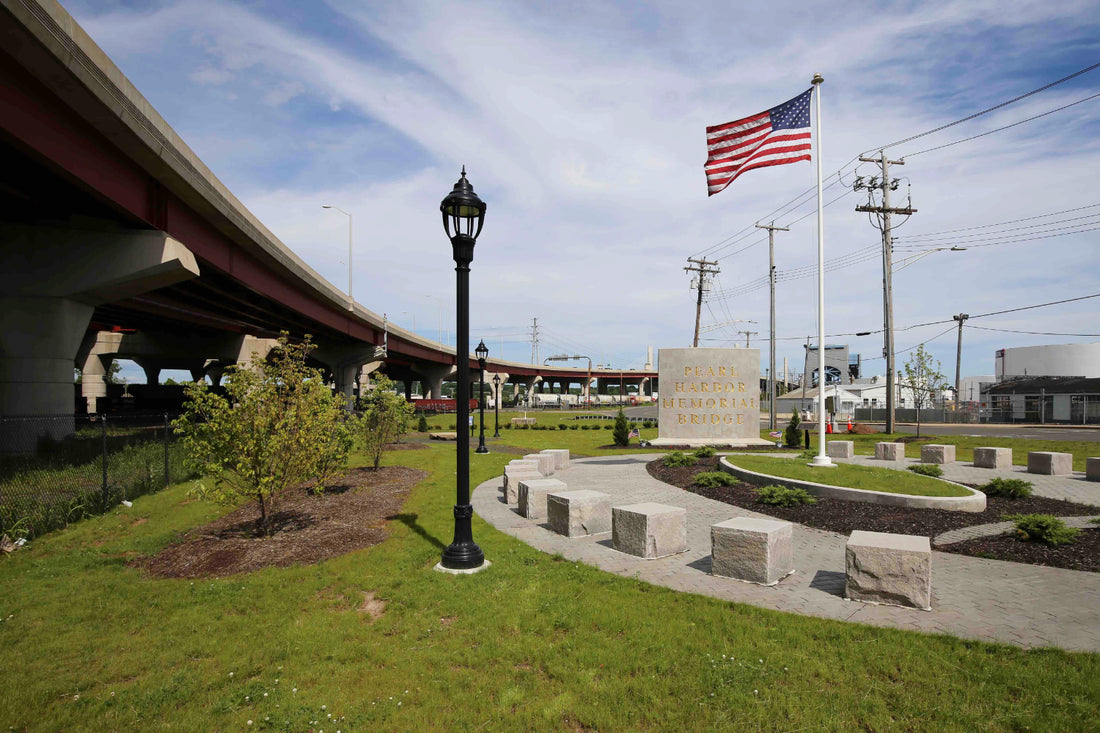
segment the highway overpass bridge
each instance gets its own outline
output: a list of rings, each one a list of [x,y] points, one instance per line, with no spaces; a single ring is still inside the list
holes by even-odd
[[[73,367],[83,370],[82,393],[91,411],[104,393],[103,376],[111,359],[133,358],[154,382],[161,369],[188,369],[195,377],[218,376],[224,367],[266,352],[282,330],[298,339],[310,333],[318,347],[315,355],[341,391],[350,395],[362,373],[383,366],[391,379],[425,384],[427,396],[440,396],[441,382],[455,372],[454,350],[389,324],[317,274],[258,221],[211,172],[61,6],[51,0],[0,0],[0,411],[0,415],[73,413]],[[657,373],[533,365],[490,360],[487,374],[530,389],[573,384],[628,385],[651,392]]]

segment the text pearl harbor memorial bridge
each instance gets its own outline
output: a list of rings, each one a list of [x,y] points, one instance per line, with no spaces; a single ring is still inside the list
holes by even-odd
[[[187,369],[194,378],[219,378],[222,369],[268,351],[281,331],[297,339],[310,333],[318,347],[313,357],[331,374],[337,388],[350,397],[361,374],[383,365],[388,376],[407,385],[419,380],[426,398],[442,398],[442,383],[456,372],[455,350],[389,324],[322,278],[263,226],[206,167],[120,71],[60,6],[48,0],[0,0],[0,288],[0,416],[74,413],[74,367],[82,372],[80,408],[95,413],[106,392],[105,375],[111,359],[132,359],[154,384],[161,369]],[[531,393],[547,386],[565,391],[570,384],[613,386],[652,392],[657,373],[524,364],[489,359],[485,375],[487,394],[494,389],[493,377]]]

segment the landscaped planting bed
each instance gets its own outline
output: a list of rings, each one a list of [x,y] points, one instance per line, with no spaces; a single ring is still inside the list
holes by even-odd
[[[846,534],[859,530],[926,536],[932,538],[949,530],[1004,521],[1004,514],[1051,514],[1057,516],[1083,516],[1100,514],[1100,508],[1036,496],[1017,499],[987,497],[987,509],[982,512],[960,512],[935,509],[912,509],[820,497],[815,503],[784,507],[765,505],[757,501],[757,487],[742,482],[726,487],[703,488],[692,484],[695,474],[716,470],[718,458],[700,459],[693,467],[666,468],[660,458],[647,465],[649,473],[657,479],[700,495],[773,517],[820,529]],[[1038,564],[1046,564],[1069,567],[1052,561],[1056,556],[1077,557],[1079,553],[1062,549],[1076,544],[1036,551],[1033,543],[1011,539],[1011,543],[997,550],[976,546],[976,551],[970,552],[971,542],[935,547],[939,550]],[[1100,547],[1092,546],[1090,557],[1100,571]],[[1071,561],[1080,564],[1081,559]]]
[[[937,550],[979,557],[1093,572],[1100,572],[1100,528],[1081,529],[1073,543],[1054,546],[1038,542],[1022,541],[1012,533],[991,537],[985,537],[936,547]]]

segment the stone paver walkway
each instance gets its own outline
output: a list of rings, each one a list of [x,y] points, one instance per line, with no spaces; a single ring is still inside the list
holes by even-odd
[[[933,610],[929,612],[843,600],[846,536],[796,525],[793,532],[795,574],[770,588],[710,575],[710,525],[736,516],[765,516],[693,494],[651,478],[644,466],[658,454],[573,459],[571,467],[555,474],[573,490],[590,489],[610,494],[613,506],[648,501],[686,508],[689,551],[666,558],[648,561],[618,552],[611,548],[611,533],[572,540],[553,533],[545,523],[525,519],[502,500],[500,476],[477,487],[471,496],[475,511],[493,526],[547,553],[560,553],[570,560],[584,562],[610,572],[679,590],[800,614],[1008,643],[1024,647],[1053,646],[1100,653],[1100,574],[1004,562],[937,552],[933,553]]]

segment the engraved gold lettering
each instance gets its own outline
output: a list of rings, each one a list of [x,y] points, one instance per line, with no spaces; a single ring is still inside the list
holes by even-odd
[[[682,413],[678,413],[677,418],[678,416],[678,424],[687,424],[687,417],[686,415]]]
[[[690,414],[690,420],[691,424],[701,424],[700,420],[700,416],[696,414],[692,414],[691,416]]]
[[[744,424],[744,414],[738,412],[737,417],[737,424],[740,425]]]
[[[739,382],[738,385],[738,392],[744,392],[746,391],[744,382]]]

